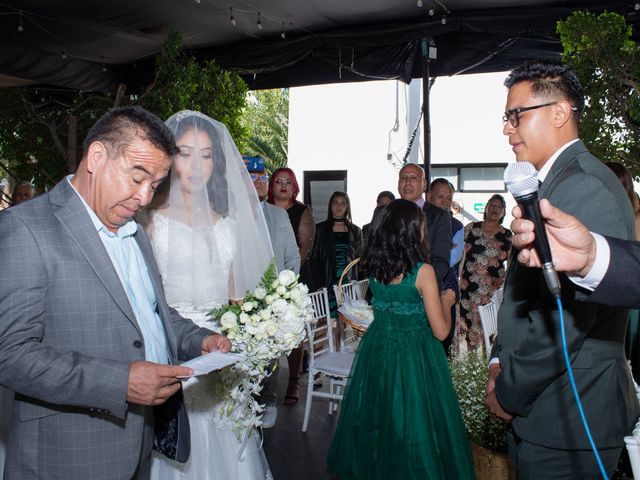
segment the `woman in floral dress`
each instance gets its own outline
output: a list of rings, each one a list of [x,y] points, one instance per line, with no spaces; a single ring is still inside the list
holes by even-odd
[[[468,350],[480,348],[483,344],[483,333],[478,311],[478,307],[489,303],[494,292],[502,286],[505,273],[505,265],[511,246],[512,231],[502,226],[506,208],[505,198],[498,194],[494,194],[488,201],[485,209],[483,221],[470,223],[465,228],[465,259],[462,272],[460,310],[459,335],[458,341],[466,340]]]

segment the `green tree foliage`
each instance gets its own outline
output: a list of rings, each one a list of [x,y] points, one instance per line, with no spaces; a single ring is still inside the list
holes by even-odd
[[[288,128],[289,92],[286,88],[250,92],[247,107],[242,118],[242,123],[249,133],[245,150],[247,154],[260,156],[264,159],[268,171],[272,172],[279,168],[287,165],[288,153]]]
[[[135,102],[164,119],[183,109],[199,111],[226,125],[239,148],[243,145],[246,133],[240,121],[246,102],[247,87],[243,80],[236,74],[222,70],[213,60],[200,61],[194,56],[184,52],[181,47],[181,36],[174,32],[156,59],[155,80]]]
[[[62,92],[58,90],[26,88],[0,88],[0,159],[1,175],[8,174],[18,180],[34,180],[37,187],[43,187],[53,185],[68,172],[74,170],[81,153],[82,138],[78,138],[76,132],[86,132],[99,116],[114,104],[113,96],[102,94],[89,94],[77,92]]]
[[[639,45],[632,39],[632,29],[620,14],[606,12],[598,15],[588,12],[576,11],[564,21],[558,22],[557,29],[564,48],[563,60],[574,68],[584,88],[587,99],[587,107],[580,124],[581,137],[596,156],[604,161],[620,161],[628,167],[634,176],[640,175],[640,79]]]
[[[0,178],[7,174],[19,180],[29,180],[34,178],[37,187],[52,186],[66,174],[74,171],[82,155],[81,144],[89,129],[101,115],[114,106],[127,105],[141,105],[164,119],[182,109],[198,110],[226,124],[234,140],[242,145],[246,134],[240,120],[246,101],[247,86],[238,75],[223,71],[211,60],[201,61],[181,51],[179,34],[172,34],[164,48],[156,57],[156,72],[154,80],[141,95],[126,95],[126,85],[120,85],[117,94],[89,93],[30,87],[0,89]]]

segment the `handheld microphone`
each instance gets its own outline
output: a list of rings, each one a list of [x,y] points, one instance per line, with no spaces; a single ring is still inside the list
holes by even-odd
[[[523,217],[533,222],[535,235],[534,247],[541,261],[543,274],[548,289],[555,298],[560,298],[560,284],[558,276],[553,266],[551,251],[538,201],[538,173],[534,166],[527,162],[518,162],[507,165],[504,174],[504,181],[507,188],[523,211]]]

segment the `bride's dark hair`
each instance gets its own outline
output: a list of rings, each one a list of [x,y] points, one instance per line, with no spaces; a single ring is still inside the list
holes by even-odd
[[[211,122],[196,114],[179,119],[174,134],[177,143],[185,133],[192,130],[203,131],[207,134],[211,141],[212,146],[213,170],[206,186],[210,203],[214,211],[222,216],[227,216],[229,203],[228,198],[228,187],[225,173],[226,169],[225,158],[221,147],[222,143],[218,133]],[[174,166],[170,172],[166,179],[158,186],[151,205],[151,209],[160,207],[166,204],[169,200],[169,189]]]
[[[383,284],[387,284],[400,275],[409,273],[419,262],[426,262],[428,255],[428,251],[424,216],[421,210],[414,202],[400,199],[391,202],[382,209],[374,221],[368,239],[362,258],[362,266],[365,272]]]

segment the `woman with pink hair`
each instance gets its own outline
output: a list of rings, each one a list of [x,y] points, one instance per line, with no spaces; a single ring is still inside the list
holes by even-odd
[[[300,264],[301,281],[308,284],[305,265],[312,248],[316,229],[315,222],[310,210],[304,204],[297,200],[300,189],[294,173],[290,168],[279,168],[272,175],[269,183],[268,202],[281,207],[286,210],[296,237],[296,241],[300,251],[301,266]],[[285,404],[295,404],[299,397],[299,376],[301,368],[303,355],[303,347],[301,346],[291,352],[288,358],[290,376],[285,399]]]

